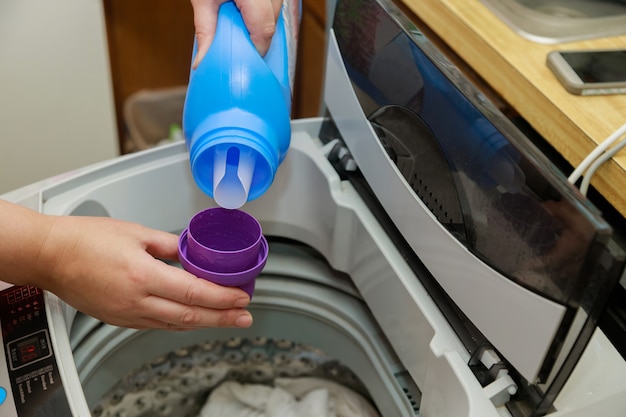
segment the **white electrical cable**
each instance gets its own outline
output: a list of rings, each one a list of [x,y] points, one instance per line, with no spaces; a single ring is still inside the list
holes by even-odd
[[[587,156],[580,164],[572,173],[568,178],[568,181],[573,184],[576,183],[581,176],[596,159],[611,145],[619,138],[626,133],[626,123],[625,123],[599,145],[590,153]]]
[[[591,179],[596,170],[605,162],[611,158],[620,150],[626,146],[626,137],[619,142],[614,147],[607,151],[595,160],[589,167],[585,173],[580,186],[580,191],[582,195],[586,196]]]

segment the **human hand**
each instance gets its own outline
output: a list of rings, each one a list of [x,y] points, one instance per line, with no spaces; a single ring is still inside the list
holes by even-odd
[[[39,263],[47,269],[48,278],[37,286],[51,291],[78,310],[113,325],[134,328],[161,328],[175,330],[185,330],[210,327],[249,327],[252,322],[251,314],[242,308],[249,304],[249,296],[241,289],[224,287],[196,277],[185,271],[155,258],[177,261],[177,235],[150,229],[137,224],[106,218],[63,216],[45,216],[54,218],[40,252]]]
[[[241,13],[253,43],[263,57],[267,52],[276,29],[276,22],[279,16],[282,5],[282,0],[234,0]],[[220,5],[229,0],[190,0],[193,8],[195,32],[197,43],[197,52],[192,67],[196,68],[206,54],[213,40],[216,29],[219,9]]]

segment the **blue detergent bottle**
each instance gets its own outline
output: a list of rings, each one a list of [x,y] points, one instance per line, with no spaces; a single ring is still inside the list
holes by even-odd
[[[206,194],[214,198],[221,207],[232,209],[239,208],[246,202],[260,197],[272,184],[276,171],[286,155],[289,147],[291,134],[290,119],[291,97],[288,63],[288,50],[283,11],[278,19],[272,43],[265,57],[261,57],[253,44],[240,12],[233,1],[227,1],[220,6],[215,37],[207,53],[196,69],[192,67],[183,112],[183,130],[190,157],[191,172],[198,187]],[[195,44],[192,61],[198,51]]]

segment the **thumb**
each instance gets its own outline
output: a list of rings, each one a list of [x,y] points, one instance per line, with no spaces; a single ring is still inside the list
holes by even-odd
[[[209,49],[214,38],[217,25],[218,14],[220,5],[227,0],[191,0],[194,14],[194,20],[195,34],[197,45],[196,55],[191,68],[196,69]]]

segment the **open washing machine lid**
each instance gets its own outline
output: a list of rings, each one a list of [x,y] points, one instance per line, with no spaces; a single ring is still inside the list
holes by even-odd
[[[567,182],[565,176],[462,74],[390,0],[339,0],[335,11],[326,71],[325,104],[373,195],[393,224],[391,228],[410,254],[415,254],[428,271],[424,282],[454,325],[473,355],[481,356],[481,342],[492,346],[525,383],[533,416],[548,413],[592,336],[599,317],[624,268],[624,253],[611,239],[611,229],[595,208]]]

